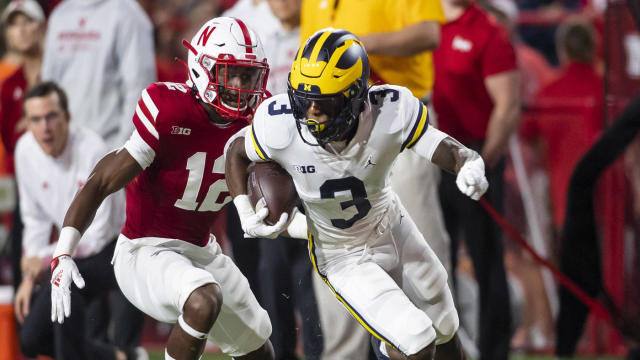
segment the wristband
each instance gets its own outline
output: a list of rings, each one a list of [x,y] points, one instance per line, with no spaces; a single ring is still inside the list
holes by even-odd
[[[60,234],[55,251],[54,250],[53,257],[56,258],[65,254],[69,255],[74,253],[76,247],[82,236],[82,235],[76,228],[69,226],[64,226],[60,232]]]
[[[233,200],[235,206],[241,219],[248,216],[255,214],[253,207],[250,202],[247,194],[241,194],[236,196]]]

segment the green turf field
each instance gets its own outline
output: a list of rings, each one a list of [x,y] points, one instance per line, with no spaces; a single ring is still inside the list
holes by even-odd
[[[554,358],[550,356],[533,356],[519,355],[515,355],[510,358],[510,360],[553,360]],[[164,360],[164,352],[161,350],[157,350],[155,351],[149,350],[150,360]],[[622,358],[614,357],[606,357],[579,357],[573,358],[576,360],[622,360]],[[202,359],[205,360],[231,360],[231,358],[223,355],[205,354]]]

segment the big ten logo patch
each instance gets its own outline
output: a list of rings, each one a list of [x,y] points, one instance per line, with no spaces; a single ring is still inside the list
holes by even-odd
[[[189,128],[185,128],[176,126],[172,126],[172,129],[171,134],[178,135],[187,135],[187,136],[191,134],[191,129]]]
[[[300,173],[304,174],[311,173],[315,173],[316,171],[315,166],[313,165],[294,165],[295,170]]]

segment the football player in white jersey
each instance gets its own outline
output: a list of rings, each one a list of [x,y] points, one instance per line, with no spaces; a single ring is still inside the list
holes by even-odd
[[[459,321],[448,285],[445,270],[390,187],[389,176],[392,165],[400,151],[414,151],[445,170],[457,174],[457,184],[462,192],[476,200],[486,191],[488,184],[484,175],[484,163],[479,155],[428,124],[427,109],[407,88],[390,85],[368,87],[369,66],[366,52],[360,41],[348,31],[329,28],[315,33],[298,52],[289,75],[288,93],[275,96],[260,105],[251,125],[229,140],[226,156],[226,178],[246,234],[255,237],[274,237],[286,227],[281,222],[271,227],[262,221],[269,211],[264,208],[256,213],[246,194],[247,168],[250,161],[276,161],[291,175],[307,216],[309,251],[315,269],[352,315],[371,333],[386,344],[382,350],[393,359],[434,359],[464,359],[456,334]]]

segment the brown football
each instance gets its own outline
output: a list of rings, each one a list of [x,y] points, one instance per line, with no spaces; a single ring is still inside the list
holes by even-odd
[[[248,169],[249,173],[247,186],[248,196],[256,211],[266,205],[269,211],[269,213],[265,221],[268,225],[273,225],[279,220],[280,216],[283,212],[287,212],[290,216],[297,203],[298,197],[292,177],[278,164],[274,162],[251,163]],[[263,196],[265,200],[265,204],[258,204],[258,202]]]

